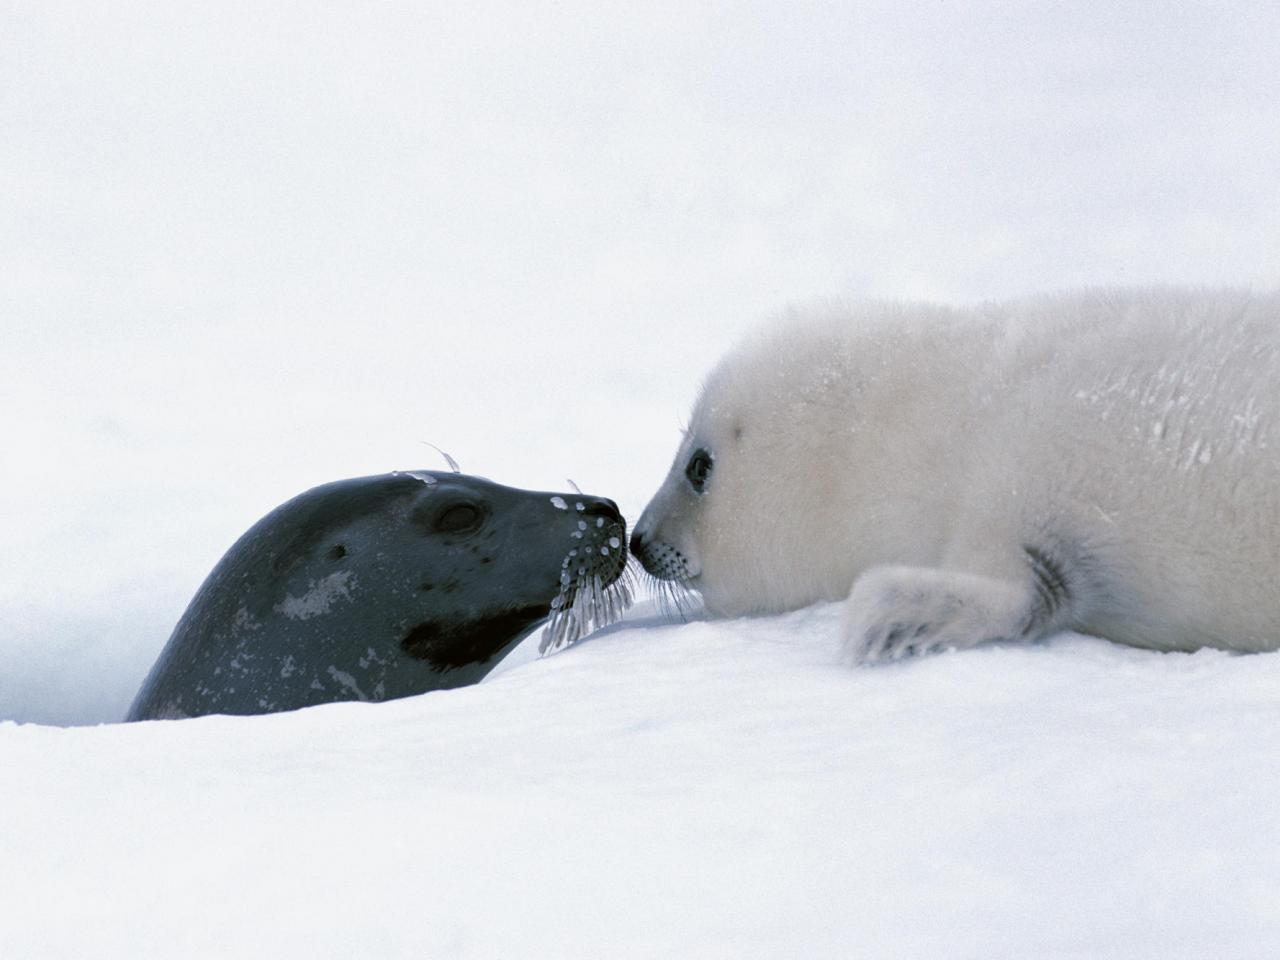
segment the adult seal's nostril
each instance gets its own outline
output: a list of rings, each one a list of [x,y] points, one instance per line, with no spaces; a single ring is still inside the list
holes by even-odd
[[[610,522],[623,522],[623,518],[615,502],[607,498],[583,497],[580,502],[584,504],[583,513],[588,516],[603,517]]]

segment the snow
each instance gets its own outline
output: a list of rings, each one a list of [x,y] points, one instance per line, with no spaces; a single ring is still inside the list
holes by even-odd
[[[0,949],[3,957],[285,956],[1260,957],[1280,953],[1274,656],[1156,655],[1069,636],[1032,649],[994,648],[858,671],[836,665],[835,611],[820,608],[773,620],[657,625],[640,608],[628,625],[539,661],[536,634],[486,684],[385,705],[346,704],[263,718],[116,725],[187,602],[224,550],[260,516],[304,489],[342,477],[447,466],[572,500],[570,476],[635,519],[664,474],[701,375],[740,331],[792,303],[837,296],[931,297],[963,302],[1108,281],[1280,284],[1278,10],[1221,3],[992,4],[466,4],[459,7],[46,2],[0,11],[0,524]]]
[[[1280,658],[1221,654],[1158,655],[1073,636],[1031,648],[987,648],[854,671],[836,665],[838,609],[832,605],[772,619],[666,626],[641,618],[548,658],[519,664],[478,686],[378,705],[340,704],[261,718],[213,718],[67,730],[29,725],[0,727],[0,765],[22,773],[1,783],[0,886],[9,920],[0,927],[3,956],[756,957],[1265,957],[1280,943],[1279,761],[1273,728],[1280,688]]]

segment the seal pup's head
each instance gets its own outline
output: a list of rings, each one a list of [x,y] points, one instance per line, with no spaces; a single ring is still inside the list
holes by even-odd
[[[849,581],[829,555],[843,539],[843,513],[830,505],[845,487],[849,432],[856,428],[849,415],[859,384],[847,335],[836,322],[792,320],[746,339],[722,359],[706,379],[668,475],[635,526],[630,549],[648,573],[662,583],[696,590],[709,613],[721,615],[773,612],[848,593]]]

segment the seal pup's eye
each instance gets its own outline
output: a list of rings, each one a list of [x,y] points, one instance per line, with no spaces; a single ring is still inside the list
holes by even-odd
[[[444,509],[435,519],[434,526],[437,531],[447,533],[458,533],[471,530],[478,526],[481,518],[481,511],[474,505],[470,503],[458,503]]]
[[[685,474],[690,484],[696,492],[704,493],[706,483],[711,473],[713,465],[712,457],[705,449],[699,448],[692,455],[686,467]]]

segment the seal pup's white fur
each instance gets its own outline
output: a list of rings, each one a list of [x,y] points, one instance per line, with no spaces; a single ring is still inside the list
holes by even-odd
[[[920,304],[866,304],[789,317],[734,348],[708,376],[669,475],[637,523],[631,548],[651,574],[696,588],[712,615],[764,614],[847,596],[846,643],[850,660],[870,661],[995,639],[1032,639],[1060,629],[1076,629],[1127,644],[1173,651],[1212,647],[1254,652],[1280,648],[1280,294],[1162,289],[1090,291],[959,310]]]

